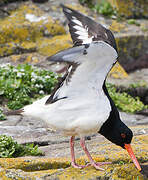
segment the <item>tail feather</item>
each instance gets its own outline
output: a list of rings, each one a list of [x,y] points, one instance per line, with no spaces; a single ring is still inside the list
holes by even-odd
[[[8,116],[11,115],[22,115],[22,114],[24,111],[24,109],[20,109],[18,110],[13,110],[5,112],[4,111],[4,115]]]

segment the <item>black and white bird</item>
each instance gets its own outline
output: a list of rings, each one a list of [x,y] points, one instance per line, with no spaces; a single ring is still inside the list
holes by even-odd
[[[90,18],[72,9],[62,5],[63,11],[68,20],[69,29],[74,45],[73,47],[60,52],[48,58],[49,61],[58,62],[66,62],[68,65],[67,72],[63,77],[62,81],[58,83],[58,87],[54,90],[52,94],[34,102],[34,103],[23,108],[22,114],[28,116],[39,119],[46,122],[50,127],[61,132],[62,133],[67,136],[71,136],[70,143],[72,163],[72,166],[76,168],[82,168],[90,165],[98,169],[102,170],[101,165],[110,163],[108,162],[94,162],[86,146],[84,137],[95,133],[99,133],[115,144],[118,145],[127,150],[137,168],[141,170],[140,166],[134,155],[130,145],[133,135],[132,131],[121,121],[118,111],[107,90],[105,83],[107,75],[117,60],[118,55],[116,43],[112,32]],[[74,140],[75,136],[80,136],[80,144],[87,156],[90,162],[84,166],[76,164],[74,152]]]

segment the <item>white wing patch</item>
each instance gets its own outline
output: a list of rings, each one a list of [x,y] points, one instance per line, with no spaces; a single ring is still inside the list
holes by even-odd
[[[75,18],[73,18],[72,21],[76,24],[83,27],[82,23],[78,20]]]
[[[65,10],[66,12],[71,14],[73,12],[71,10],[66,8]]]
[[[94,36],[89,37],[88,31],[88,27],[86,26],[84,27],[82,23],[77,19],[75,18],[77,17],[72,16],[72,20],[76,25],[72,27],[76,30],[75,34],[80,35],[77,37],[80,41],[81,39],[83,43],[81,44],[87,44],[91,43]]]

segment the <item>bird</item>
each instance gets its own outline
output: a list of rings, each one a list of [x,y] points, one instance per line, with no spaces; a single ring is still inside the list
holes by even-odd
[[[133,137],[133,133],[121,120],[119,112],[108,92],[106,85],[106,78],[111,69],[116,63],[118,59],[118,52],[116,42],[114,36],[111,31],[91,18],[73,9],[61,4],[61,6],[68,22],[69,30],[73,43],[72,47],[58,52],[50,57],[47,57],[47,61],[54,62],[66,62],[67,64],[66,72],[56,86],[52,93],[17,111],[17,113],[39,119],[40,120],[46,122],[49,127],[60,132],[65,136],[70,136],[71,165],[75,168],[79,168],[80,169],[86,167],[91,166],[99,170],[104,170],[101,166],[105,164],[109,164],[112,162],[95,162],[87,148],[85,141],[85,137],[92,134],[98,133],[102,135],[110,141],[124,149],[126,149],[139,172],[141,168],[133,152],[131,145],[130,145]],[[76,163],[74,144],[75,136],[80,136],[80,144],[86,155],[88,157],[89,163],[82,165]]]

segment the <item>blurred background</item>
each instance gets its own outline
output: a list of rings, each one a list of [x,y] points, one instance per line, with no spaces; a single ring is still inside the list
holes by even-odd
[[[67,64],[52,63],[45,59],[59,51],[73,46],[69,32],[66,19],[59,4],[62,3],[92,18],[96,21],[112,31],[116,39],[119,55],[118,62],[109,73],[107,81],[107,87],[111,96],[121,113],[121,117],[127,124],[136,127],[134,130],[135,135],[148,135],[148,0],[55,0],[0,0],[0,145],[0,157],[15,157],[27,155],[43,155],[53,157],[66,157],[68,153],[67,148],[68,138],[61,137],[60,134],[54,132],[46,127],[45,123],[32,119],[28,119],[17,116],[8,116],[4,115],[7,110],[15,110],[33,102],[35,100],[51,93],[59,79],[65,72],[59,73]],[[24,149],[11,139],[12,136],[20,145],[29,143],[30,145]],[[59,143],[65,146],[65,152],[56,149]],[[49,156],[49,143],[52,150]],[[96,153],[96,149],[91,147],[93,153]],[[143,147],[144,151],[148,153],[148,149]],[[86,138],[89,139],[94,138],[95,141],[96,136]],[[40,146],[38,150],[36,145]],[[147,158],[144,162],[148,162]],[[79,151],[79,156],[82,154]]]

